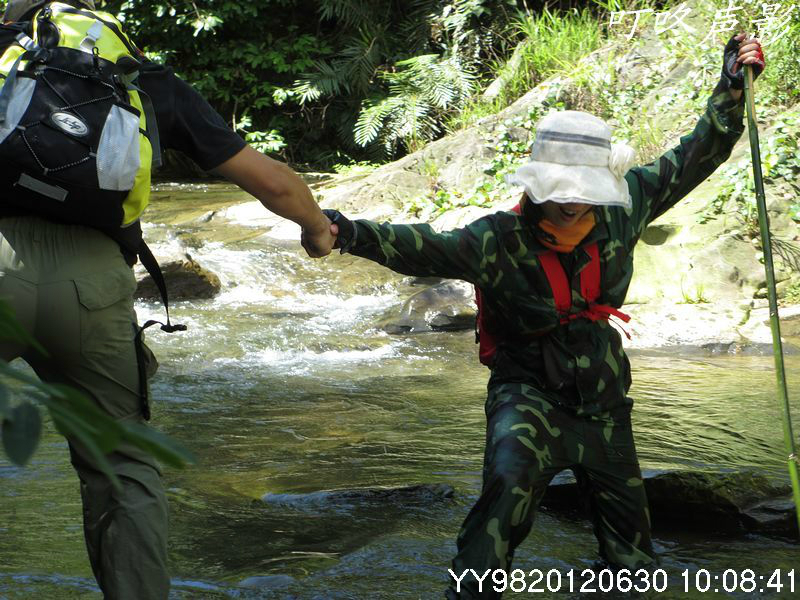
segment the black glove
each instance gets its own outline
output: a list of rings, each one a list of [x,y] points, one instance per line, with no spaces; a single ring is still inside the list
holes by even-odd
[[[734,36],[729,39],[725,47],[723,55],[722,77],[727,83],[730,89],[742,90],[744,87],[744,69],[742,64],[737,62],[740,41]],[[754,80],[763,70],[765,65],[763,55],[759,48],[760,62],[750,64],[753,68]],[[747,42],[746,38],[743,42]]]
[[[337,210],[327,209],[323,209],[323,213],[327,216],[330,221],[338,226],[338,233],[336,242],[333,248],[339,248],[341,253],[347,252],[354,246],[356,239],[356,229],[353,223]]]

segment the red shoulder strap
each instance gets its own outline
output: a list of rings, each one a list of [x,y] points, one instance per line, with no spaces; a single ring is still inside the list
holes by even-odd
[[[591,305],[600,296],[600,265],[598,244],[596,242],[586,247],[586,250],[590,257],[590,261],[581,272],[581,293],[587,304]]]
[[[559,313],[568,313],[572,305],[570,285],[556,252],[550,251],[539,256],[541,263],[552,289],[556,308]],[[581,294],[590,306],[600,296],[600,270],[599,249],[596,242],[585,248],[590,255],[590,261],[581,272]]]
[[[556,309],[558,313],[564,314],[568,313],[572,305],[571,298],[571,291],[569,282],[562,266],[555,251],[549,251],[539,256],[539,258],[552,290]]]

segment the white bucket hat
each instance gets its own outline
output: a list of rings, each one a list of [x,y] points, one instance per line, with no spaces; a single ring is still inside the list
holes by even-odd
[[[635,155],[633,149],[624,144],[611,143],[611,129],[602,119],[581,111],[561,111],[548,114],[538,124],[530,161],[506,179],[509,184],[522,186],[530,199],[536,204],[550,201],[561,203],[578,202],[596,205],[621,206],[629,209],[632,204],[624,174],[633,166]]]

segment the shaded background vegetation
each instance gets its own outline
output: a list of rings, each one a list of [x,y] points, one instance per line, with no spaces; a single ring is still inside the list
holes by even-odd
[[[103,8],[122,17],[137,42],[150,56],[174,67],[178,74],[195,85],[233,125],[264,151],[277,152],[293,163],[307,163],[319,168],[360,160],[383,161],[398,156],[444,134],[451,119],[485,85],[546,12],[545,3],[538,0],[326,0],[181,1],[113,0],[100,3]],[[575,19],[583,19],[583,35],[562,35],[569,48],[558,48],[566,60],[571,53],[589,51],[599,36],[598,23],[575,11]],[[557,7],[550,3],[550,11],[588,4],[563,2]],[[565,29],[563,20],[551,18],[549,25]],[[603,9],[595,4],[596,14]]]
[[[486,114],[496,113],[553,72],[567,71],[609,37],[608,17],[612,11],[650,8],[661,12],[680,3],[669,0],[593,0],[589,2],[528,0],[98,0],[98,6],[120,17],[139,45],[153,58],[169,65],[206,96],[232,126],[260,150],[278,155],[300,168],[327,169],[365,161],[375,163],[394,159]],[[797,77],[797,52],[785,52],[796,64],[776,64],[770,77]],[[751,12],[760,10],[760,3],[752,2]],[[783,90],[798,90],[786,81]]]

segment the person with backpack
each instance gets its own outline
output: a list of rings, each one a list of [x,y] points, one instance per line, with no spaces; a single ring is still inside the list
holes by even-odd
[[[147,381],[156,368],[155,358],[145,344],[132,302],[136,284],[132,268],[138,256],[149,270],[155,264],[142,239],[138,218],[147,203],[151,172],[162,147],[182,151],[204,169],[225,177],[260,200],[265,208],[302,226],[303,246],[311,257],[328,255],[334,242],[328,218],[320,211],[308,187],[292,169],[248,147],[201,95],[167,68],[147,61],[112,15],[95,10],[94,1],[49,2],[33,0],[8,1],[0,34],[0,232],[0,297],[12,306],[20,323],[48,352],[44,356],[34,348],[0,340],[0,357],[7,361],[22,357],[45,382],[68,385],[82,392],[115,419],[143,422],[149,418]],[[167,503],[156,461],[142,449],[124,444],[106,456],[123,487],[117,491],[80,443],[68,439],[72,463],[80,479],[85,540],[93,572],[105,598],[119,600],[163,600],[169,596],[170,580],[167,568]],[[180,329],[167,320],[166,331]]]
[[[632,277],[633,249],[648,224],[677,203],[727,159],[743,130],[743,64],[752,65],[757,75],[765,68],[759,41],[738,34],[725,45],[722,76],[694,130],[653,163],[633,168],[633,149],[611,142],[611,130],[603,120],[584,112],[566,111],[548,114],[538,124],[530,159],[510,180],[526,189],[516,210],[488,215],[462,228],[438,233],[426,224],[397,225],[349,219],[337,211],[327,210],[340,251],[370,259],[402,274],[462,279],[475,284],[481,295],[481,359],[491,368],[486,405],[487,426],[482,492],[460,530],[446,594],[448,598],[499,598],[493,581],[503,581],[497,570],[510,571],[514,551],[529,533],[539,503],[551,479],[564,468],[573,470],[591,516],[602,560],[612,568],[638,571],[638,584],[654,561],[647,501],[631,429],[630,366],[618,331],[608,320],[628,320],[620,310]]]

